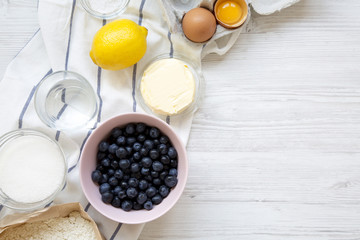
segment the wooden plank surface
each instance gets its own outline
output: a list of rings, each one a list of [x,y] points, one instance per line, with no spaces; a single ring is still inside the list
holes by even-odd
[[[360,0],[302,0],[299,4],[269,16],[254,15],[246,33],[242,34],[230,52],[224,56],[210,55],[203,60],[203,69],[206,80],[206,90],[201,107],[195,117],[188,147],[190,162],[190,169],[188,183],[184,193],[177,205],[166,215],[146,225],[139,239],[144,240],[167,239],[175,240],[186,239],[234,239],[259,240],[320,239],[345,240],[360,239],[360,41]],[[36,2],[0,0],[0,77],[6,66],[37,29]]]

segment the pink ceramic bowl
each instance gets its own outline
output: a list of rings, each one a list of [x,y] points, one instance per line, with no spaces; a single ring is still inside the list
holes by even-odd
[[[83,149],[80,160],[80,180],[83,191],[87,199],[96,210],[105,216],[115,221],[130,224],[138,224],[151,221],[161,216],[173,207],[181,195],[185,187],[188,173],[188,162],[185,148],[180,139],[169,125],[157,118],[146,114],[136,113],[129,113],[116,116],[102,123],[89,137]],[[94,183],[91,178],[91,173],[96,169],[96,159],[98,148],[100,141],[108,137],[111,131],[115,127],[121,127],[131,122],[142,122],[150,126],[154,126],[160,129],[161,132],[169,137],[178,154],[178,183],[170,192],[170,193],[159,205],[155,205],[152,210],[132,210],[127,212],[119,208],[116,208],[109,204],[103,203],[99,191],[99,186]]]

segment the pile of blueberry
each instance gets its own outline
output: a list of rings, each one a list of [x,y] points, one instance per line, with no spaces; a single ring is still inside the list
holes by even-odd
[[[167,197],[172,188],[175,187],[178,181],[177,176],[177,169],[178,161],[177,152],[167,136],[161,133],[158,128],[149,126],[143,123],[129,123],[123,128],[117,127],[112,130],[109,137],[99,143],[97,157],[97,166],[91,176],[93,181],[99,185],[99,189],[103,202],[126,211],[144,209],[151,210],[154,205],[160,204],[165,197]]]

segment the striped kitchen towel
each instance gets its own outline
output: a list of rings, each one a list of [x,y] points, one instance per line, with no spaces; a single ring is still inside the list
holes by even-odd
[[[105,238],[110,240],[117,239],[134,240],[138,238],[144,225],[128,225],[112,221],[101,215],[92,207],[84,196],[80,186],[78,168],[79,155],[92,130],[84,129],[65,134],[49,128],[42,123],[36,114],[33,102],[34,94],[37,86],[42,79],[53,72],[60,70],[69,70],[79,73],[88,79],[100,99],[100,107],[94,127],[106,120],[116,115],[127,112],[144,112],[135,100],[135,82],[141,67],[154,57],[161,54],[168,54],[170,58],[176,53],[180,53],[192,59],[197,65],[201,66],[201,57],[212,52],[223,54],[230,48],[245,26],[235,31],[218,31],[213,39],[204,44],[193,44],[183,36],[181,31],[173,31],[176,19],[171,17],[174,13],[169,2],[161,0],[155,1],[131,0],[126,12],[117,18],[129,18],[148,29],[148,46],[146,54],[138,64],[120,71],[105,71],[91,62],[89,55],[93,37],[98,30],[110,20],[97,19],[89,15],[81,6],[79,1],[73,0],[39,0],[38,13],[40,27],[25,46],[9,65],[0,84],[0,112],[2,112],[0,135],[16,129],[29,128],[41,131],[58,141],[67,156],[68,164],[68,175],[66,187],[51,204],[56,204],[70,202],[80,202],[84,208],[96,222]],[[178,118],[169,118],[165,119],[175,130],[186,146],[190,130],[193,114]],[[13,211],[0,205],[0,219]]]
[[[92,131],[88,129],[80,129],[76,132],[66,133],[53,130],[43,124],[36,114],[33,101],[35,89],[42,78],[58,70],[67,70],[76,72],[88,79],[100,99],[100,107],[95,127],[100,123],[116,115],[127,112],[142,112],[135,99],[135,83],[141,64],[159,54],[169,54],[169,58],[175,53],[171,35],[166,24],[161,17],[161,9],[157,1],[131,0],[125,13],[118,17],[131,19],[148,29],[148,49],[145,56],[138,64],[120,71],[109,71],[99,68],[91,61],[89,54],[93,37],[98,30],[110,20],[97,19],[89,15],[81,6],[79,1],[73,0],[39,0],[38,15],[40,28],[27,44],[9,65],[0,84],[0,110],[3,114],[1,121],[0,135],[16,129],[29,128],[41,131],[58,141],[64,150],[68,161],[68,175],[66,187],[51,204],[57,204],[69,202],[80,202],[84,208],[97,223],[101,232],[106,239],[123,239],[130,240],[138,238],[144,225],[131,225],[115,222],[103,216],[92,207],[84,196],[80,186],[78,168],[79,154]],[[175,119],[167,118],[166,120],[177,132],[186,145],[191,126],[192,114],[181,119]],[[13,212],[0,205],[0,218]],[[200,56],[196,57],[200,63]]]

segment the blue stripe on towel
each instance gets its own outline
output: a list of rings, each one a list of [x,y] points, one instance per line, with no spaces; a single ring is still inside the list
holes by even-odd
[[[173,48],[173,44],[171,38],[171,33],[169,30],[168,34],[168,38],[170,43],[170,53],[169,54],[170,58],[173,58],[174,49]]]
[[[137,65],[136,63],[133,67],[132,82],[132,89],[133,107],[133,112],[136,112],[136,106],[137,104],[135,96],[136,82],[136,75],[137,69]],[[139,17],[138,24],[140,25],[142,24],[143,16],[143,10],[145,3],[146,0],[142,0],[140,5],[139,12]]]
[[[102,105],[101,89],[101,82],[102,70],[99,66],[98,68],[97,79],[97,92],[96,90],[99,100],[99,109],[97,118],[97,122],[94,123],[93,129],[95,129],[97,125],[101,120]],[[84,139],[80,148],[80,154],[86,142],[93,130],[91,128]],[[76,163],[76,164],[68,169],[68,173],[70,173],[77,165],[80,159],[80,155]],[[103,27],[106,23],[106,20],[103,20],[102,26],[103,24]]]
[[[89,130],[84,140],[83,141],[83,142],[80,148],[80,153],[81,153],[86,142],[92,132],[92,130]],[[74,164],[76,165],[74,165],[68,169],[68,173],[70,173],[77,165],[80,159],[80,155],[76,163]],[[98,124],[96,122],[94,127]]]
[[[65,66],[65,70],[68,70],[68,66],[69,52],[71,39],[72,27],[73,18],[76,2],[76,0],[73,0],[72,8],[71,12],[70,21],[68,41],[67,52],[66,51]]]
[[[135,87],[136,81],[136,76],[137,68],[137,64],[135,64],[133,68],[132,83],[132,90],[133,106],[133,112],[136,112],[136,104],[137,104],[135,96],[135,92],[136,86]]]
[[[85,212],[88,212],[88,210],[91,205],[89,202],[84,209]]]
[[[14,60],[18,55],[29,43],[37,34],[40,30],[40,28],[36,30],[36,31],[32,36],[20,50],[13,58]]]
[[[114,239],[119,231],[122,225],[122,223],[119,223],[114,232],[112,235],[109,240],[114,240]]]
[[[146,0],[142,0],[140,5],[139,12],[139,19],[138,24],[141,25],[142,24],[143,16],[143,8]]]
[[[72,29],[73,18],[76,2],[76,0],[73,0],[71,13],[70,20],[69,30],[68,43],[65,59],[65,69],[67,72],[68,68],[68,64],[70,45],[71,41]],[[67,107],[67,104],[65,104],[57,116],[57,119],[59,119]],[[57,142],[58,141],[60,136],[60,131],[58,131],[57,130],[55,138]],[[62,92],[62,96],[61,98],[64,103],[65,101],[65,91]]]
[[[168,38],[170,43],[170,50],[169,54],[170,58],[174,58],[173,57],[174,52],[173,45],[171,38],[171,33],[169,30],[168,34]],[[170,116],[167,116],[166,119],[166,123],[170,125]]]
[[[18,123],[18,127],[19,129],[22,128],[23,122],[23,118],[26,111],[33,97],[37,87],[42,80],[47,76],[51,74],[53,71],[51,68],[44,76],[32,89],[24,105],[19,117]]]

